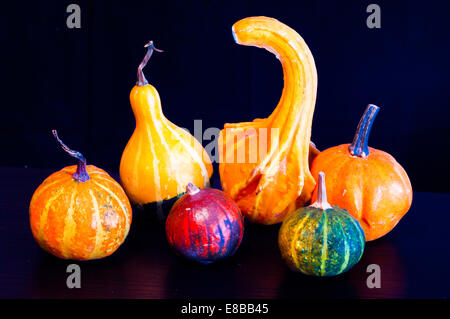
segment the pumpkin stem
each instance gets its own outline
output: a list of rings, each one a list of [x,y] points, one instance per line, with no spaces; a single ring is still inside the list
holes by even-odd
[[[360,157],[365,157],[369,155],[368,141],[372,125],[377,114],[379,110],[378,106],[371,104],[369,104],[366,109],[358,125],[356,133],[354,139],[352,143],[349,147],[349,151],[352,155]]]
[[[194,195],[196,194],[200,191],[198,187],[195,185],[191,183],[188,183],[186,187],[186,192],[190,195]]]
[[[87,173],[86,164],[86,160],[84,156],[79,152],[71,149],[62,142],[58,136],[57,132],[56,130],[52,130],[52,132],[54,136],[62,148],[66,152],[73,157],[77,158],[79,160],[76,172],[71,176],[77,181],[80,182],[85,182],[89,180],[90,178],[89,174]]]
[[[326,187],[325,184],[325,174],[321,171],[318,176],[318,183],[317,188],[318,186],[317,196],[317,200],[310,206],[324,210],[331,209],[332,207],[327,201]]]
[[[144,47],[148,48],[147,52],[139,66],[137,74],[138,80],[136,84],[138,86],[144,86],[148,84],[148,82],[143,73],[143,69],[146,65],[150,58],[154,50],[155,51],[160,52],[164,52],[163,50],[157,49],[154,45],[153,41],[149,41]]]

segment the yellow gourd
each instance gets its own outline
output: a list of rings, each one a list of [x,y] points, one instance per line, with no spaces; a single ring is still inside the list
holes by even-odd
[[[172,199],[185,192],[185,187],[188,183],[192,183],[201,188],[209,186],[209,181],[213,170],[209,156],[198,141],[190,134],[169,121],[163,114],[159,95],[156,89],[148,83],[142,71],[154,51],[161,51],[154,47],[151,40],[146,46],[148,50],[138,69],[138,80],[130,94],[130,100],[136,123],[136,127],[122,155],[120,166],[120,176],[122,184],[130,200],[138,206],[153,203],[160,203],[164,200]]]

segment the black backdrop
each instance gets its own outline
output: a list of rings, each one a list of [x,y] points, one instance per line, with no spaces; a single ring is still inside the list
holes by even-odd
[[[318,96],[313,124],[312,139],[320,149],[350,142],[359,119],[368,103],[380,105],[381,110],[375,122],[370,141],[370,146],[390,152],[404,167],[410,176],[414,190],[450,192],[449,154],[450,118],[448,95],[450,91],[448,17],[450,13],[450,1],[313,1],[234,1],[132,1],[29,1],[19,0],[2,4],[2,91],[0,124],[1,146],[0,166],[61,167],[75,163],[58,148],[49,130],[57,128],[61,137],[68,145],[84,153],[90,163],[113,172],[118,172],[121,154],[134,128],[134,120],[129,101],[129,93],[136,80],[136,69],[145,52],[143,45],[150,39],[165,53],[155,53],[145,71],[147,78],[159,91],[166,116],[177,125],[193,130],[194,119],[203,119],[203,127],[223,127],[223,123],[244,121],[269,115],[279,99],[282,87],[282,71],[278,60],[268,51],[235,44],[231,34],[231,25],[245,16],[262,15],[275,17],[298,31],[306,41],[315,58],[319,77]],[[373,2],[381,6],[381,29],[369,29],[366,25],[366,6]],[[68,29],[66,25],[66,8],[72,2],[81,6],[81,29]]]

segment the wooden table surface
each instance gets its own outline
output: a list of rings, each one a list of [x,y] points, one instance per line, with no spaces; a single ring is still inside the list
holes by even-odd
[[[315,278],[292,272],[285,266],[278,251],[277,240],[279,225],[265,226],[246,223],[243,241],[237,253],[228,260],[205,266],[187,261],[175,255],[166,242],[163,225],[145,211],[134,211],[132,226],[125,243],[111,256],[102,260],[82,262],[61,260],[41,250],[32,237],[29,225],[28,205],[34,190],[53,171],[39,169],[2,167],[0,171],[0,298],[450,298],[450,194],[421,193],[415,191],[412,208],[392,232],[380,239],[367,244],[363,257],[357,265],[345,274],[330,278]],[[77,263],[81,269],[81,289],[70,289],[66,287],[67,265]],[[371,264],[378,264],[381,269],[381,288],[368,288],[366,282],[368,276],[367,267]],[[212,186],[219,185],[216,178]]]

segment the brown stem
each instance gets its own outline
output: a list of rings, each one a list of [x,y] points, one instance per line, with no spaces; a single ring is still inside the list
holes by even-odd
[[[86,160],[83,155],[79,152],[71,149],[62,142],[58,136],[57,132],[56,130],[52,130],[52,132],[54,136],[60,145],[63,149],[65,151],[70,155],[73,157],[77,158],[79,160],[76,171],[72,176],[76,181],[81,182],[85,182],[89,180],[90,178],[86,168]]]
[[[191,183],[188,183],[186,187],[186,191],[188,194],[192,196],[193,195],[197,194],[200,190],[197,186]]]
[[[332,207],[327,201],[326,187],[325,184],[325,174],[322,172],[320,172],[318,178],[318,183],[317,188],[318,186],[317,196],[317,200],[310,206],[324,210],[331,209]]]
[[[139,86],[144,86],[148,84],[148,82],[143,73],[143,69],[146,65],[150,58],[153,52],[154,51],[161,52],[165,52],[162,50],[160,50],[155,47],[153,41],[149,41],[144,47],[148,48],[147,52],[143,59],[138,68],[137,77],[138,79],[136,85]]]

